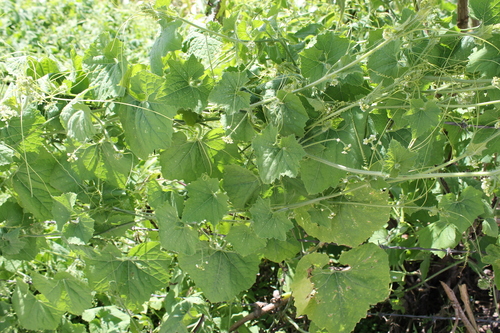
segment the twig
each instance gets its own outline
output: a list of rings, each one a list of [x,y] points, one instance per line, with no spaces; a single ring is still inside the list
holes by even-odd
[[[441,284],[451,302],[456,314],[456,316],[460,318],[463,322],[466,328],[469,333],[478,333],[471,324],[460,305],[456,296],[452,290],[448,285],[441,281],[440,282]]]
[[[464,303],[465,311],[471,323],[476,331],[476,332],[480,332],[476,322],[474,315],[470,306],[469,299],[469,297],[465,283],[461,285],[459,285],[459,289],[462,302]]]
[[[265,314],[269,313],[287,304],[288,300],[289,300],[290,296],[284,297],[282,298],[279,294],[273,296],[271,303],[259,302],[254,303],[255,308],[251,313],[239,320],[230,327],[229,332],[232,332],[245,323],[245,322],[256,319],[260,317]]]

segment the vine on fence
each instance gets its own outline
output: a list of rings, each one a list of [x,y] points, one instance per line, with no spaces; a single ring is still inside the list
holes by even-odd
[[[161,31],[144,52],[128,28],[103,24],[90,45],[71,49],[59,42],[50,50],[22,44],[11,30],[5,37],[10,48],[25,52],[4,58],[0,156],[2,193],[0,197],[1,326],[5,331],[19,326],[27,330],[205,332],[229,331],[236,321],[240,331],[256,331],[245,327],[252,316],[243,307],[230,305],[236,300],[254,304],[269,288],[280,290],[275,299],[287,296],[286,321],[297,331],[351,332],[373,305],[383,302],[397,312],[408,263],[418,262],[421,283],[427,282],[431,258],[453,255],[479,273],[487,264],[500,271],[497,217],[500,133],[499,111],[500,7],[496,1],[470,0],[472,15],[482,23],[468,30],[457,30],[452,3],[431,0],[409,8],[380,1],[313,5],[282,1],[267,4],[220,0],[209,17],[187,18],[167,0],[156,1],[131,20],[154,21]],[[86,1],[65,7],[68,18],[83,16]],[[26,33],[25,21],[4,14],[2,20]],[[31,14],[20,2],[11,2],[4,13]],[[491,291],[500,285],[500,273],[492,280],[479,276]],[[257,277],[267,269],[282,277],[263,281]]]

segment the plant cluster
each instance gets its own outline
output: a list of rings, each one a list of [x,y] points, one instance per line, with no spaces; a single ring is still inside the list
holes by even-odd
[[[453,258],[443,271],[459,266],[473,270],[481,288],[494,292],[500,284],[500,273],[494,278],[483,270],[487,265],[500,272],[500,250],[497,220],[500,137],[500,5],[495,0],[469,0],[472,14],[481,24],[466,31],[456,28],[455,5],[443,0],[416,1],[412,6],[394,1],[339,1],[335,3],[278,0],[271,2],[224,0],[209,4],[199,13],[191,15],[181,1],[157,0],[132,14],[119,5],[100,1],[46,2],[2,0],[0,22],[2,33],[0,148],[0,328],[6,332],[20,330],[70,332],[250,332],[267,331],[351,332],[376,303],[391,311],[405,311],[405,283],[417,274],[420,285],[429,280],[435,260]],[[274,316],[231,326],[254,311],[247,305],[270,299],[283,305]]]

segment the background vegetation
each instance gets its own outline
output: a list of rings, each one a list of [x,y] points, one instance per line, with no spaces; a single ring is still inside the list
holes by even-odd
[[[114,3],[106,1],[0,1],[1,94],[0,129],[0,329],[4,332],[324,332],[481,331],[497,329],[500,246],[498,239],[498,193],[500,126],[500,4],[493,0],[470,0],[469,7],[475,25],[457,29],[457,4],[449,1],[303,1],[222,1],[213,3],[158,0],[154,3]],[[459,317],[470,326],[458,325],[451,317]]]

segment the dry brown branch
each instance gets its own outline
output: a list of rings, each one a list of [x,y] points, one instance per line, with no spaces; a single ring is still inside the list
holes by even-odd
[[[461,284],[463,285],[459,285],[459,289],[462,302],[464,303],[465,311],[468,317],[468,318],[476,331],[477,333],[479,330],[474,315],[470,306],[469,300],[469,296],[467,290],[467,288],[465,284]]]
[[[254,310],[246,316],[239,320],[231,326],[229,332],[234,332],[239,327],[248,321],[256,319],[260,317],[265,314],[270,313],[285,305],[289,301],[289,297],[285,298],[281,298],[279,294],[275,294],[270,303],[258,302],[254,303]]]
[[[469,333],[478,333],[478,331],[474,329],[474,328],[468,319],[460,305],[459,302],[451,288],[447,285],[444,282],[440,281],[442,286],[451,302],[456,314],[458,320],[458,318],[460,318],[464,324],[468,332]]]

